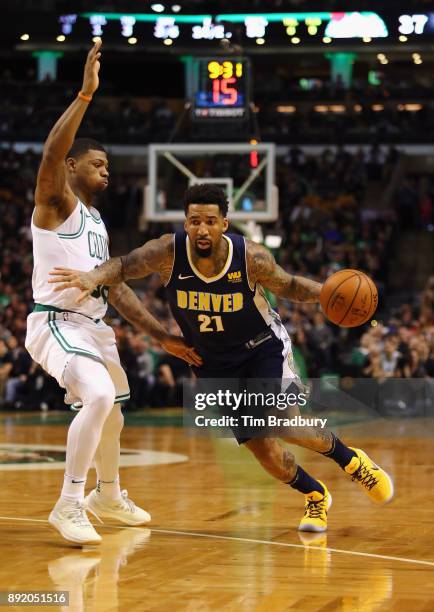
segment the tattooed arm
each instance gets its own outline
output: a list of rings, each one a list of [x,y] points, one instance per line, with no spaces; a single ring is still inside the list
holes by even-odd
[[[136,295],[123,281],[136,278],[142,278],[154,272],[158,273],[163,283],[167,283],[171,274],[174,255],[174,240],[173,235],[164,235],[156,240],[152,240],[125,256],[113,258],[89,272],[83,272],[62,268],[55,268],[50,274],[52,278],[48,282],[57,284],[56,291],[75,287],[81,289],[81,293],[77,299],[77,303],[84,301],[93,291],[98,286],[103,285],[110,286],[109,301],[124,318],[139,330],[149,334],[157,340],[166,351],[199,367],[203,362],[192,347],[188,347],[182,337],[169,334],[147,310]]]
[[[109,288],[109,302],[119,313],[119,314],[137,329],[150,335],[157,340],[165,351],[185,360],[190,364],[200,366],[203,362],[194,349],[187,346],[181,337],[169,334],[144,306],[132,289],[123,282],[115,286]]]
[[[77,299],[77,303],[83,302],[94,290],[98,286],[103,285],[110,286],[118,284],[130,279],[136,279],[145,277],[155,272],[159,274],[162,282],[166,284],[169,280],[173,264],[174,254],[174,234],[167,234],[157,239],[148,241],[143,246],[136,249],[124,256],[112,258],[96,268],[88,272],[84,272],[63,268],[55,268],[50,274],[52,278],[48,282],[57,284],[55,291],[77,287],[82,290]]]
[[[121,316],[138,329],[150,335],[158,341],[160,341],[167,335],[166,331],[156,319],[147,311],[138,297],[130,287],[124,283],[110,287],[108,301],[118,312]]]
[[[253,286],[257,283],[268,289],[278,296],[296,302],[318,302],[322,284],[304,277],[291,275],[285,272],[276,262],[273,256],[266,248],[251,241],[246,240],[247,258],[247,266],[250,284]]]

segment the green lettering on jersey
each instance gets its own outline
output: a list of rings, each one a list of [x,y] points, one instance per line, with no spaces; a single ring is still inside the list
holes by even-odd
[[[102,298],[104,304],[108,303],[109,287],[104,285],[100,285],[91,293],[91,297],[98,299]]]
[[[96,258],[101,261],[105,261],[109,258],[108,251],[108,242],[106,237],[95,232],[89,230],[87,234],[88,240],[88,244],[89,254],[92,258]]]

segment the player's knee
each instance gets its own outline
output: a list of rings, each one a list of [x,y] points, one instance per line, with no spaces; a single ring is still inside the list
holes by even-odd
[[[113,384],[107,385],[94,391],[91,395],[90,399],[90,403],[98,409],[104,411],[108,415],[113,408],[115,399],[115,390]]]

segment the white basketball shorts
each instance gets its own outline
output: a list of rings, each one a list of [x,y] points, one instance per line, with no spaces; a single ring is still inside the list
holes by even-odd
[[[40,364],[45,371],[55,378],[61,387],[65,388],[63,376],[66,368],[70,360],[75,354],[98,361],[106,367],[113,381],[116,392],[115,403],[122,403],[130,397],[127,375],[121,365],[113,329],[101,320],[95,321],[77,313],[46,311],[44,312],[32,312],[27,318],[27,332],[25,345],[33,360]],[[64,401],[72,404],[80,399],[69,396]]]

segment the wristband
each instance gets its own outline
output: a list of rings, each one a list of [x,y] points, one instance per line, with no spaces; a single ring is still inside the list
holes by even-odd
[[[82,93],[82,91],[79,91],[78,95],[78,99],[79,98],[84,101],[89,103],[92,99],[92,96],[88,96]]]

